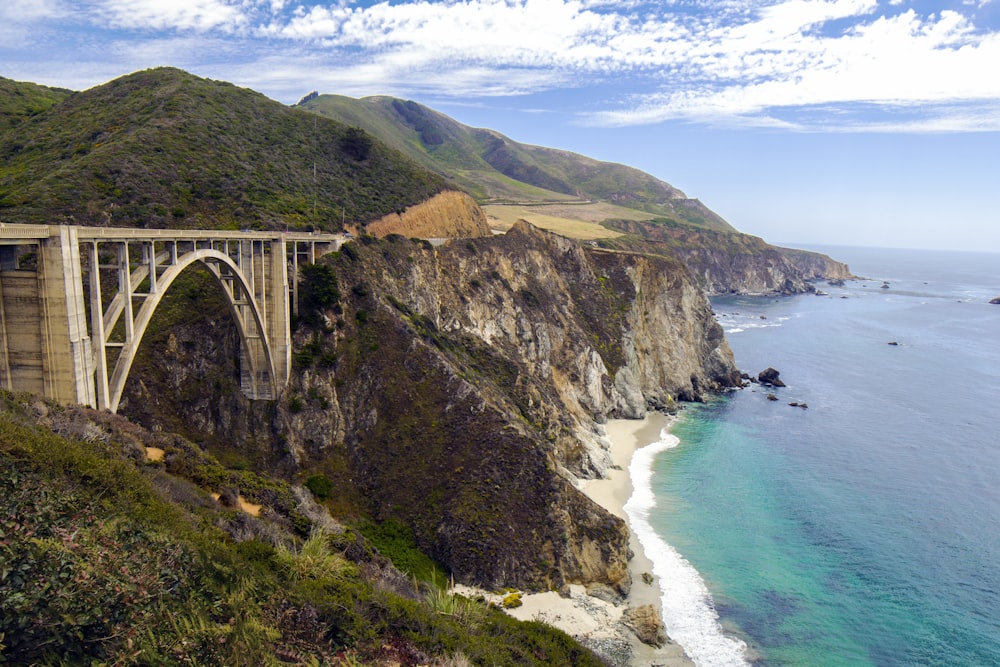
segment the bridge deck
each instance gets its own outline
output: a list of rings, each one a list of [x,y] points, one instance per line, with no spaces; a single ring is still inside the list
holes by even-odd
[[[121,228],[105,227],[76,227],[79,240],[125,241],[154,239],[171,241],[182,240],[270,240],[283,239],[287,241],[342,242],[347,238],[344,234],[319,233],[296,231],[262,231],[158,229]],[[12,224],[0,223],[0,244],[13,245],[32,240],[40,241],[58,235],[59,225]]]

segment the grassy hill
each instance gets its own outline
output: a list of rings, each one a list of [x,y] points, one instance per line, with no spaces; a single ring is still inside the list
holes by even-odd
[[[443,176],[456,186],[469,191],[483,204],[559,203],[600,201],[643,213],[646,218],[660,217],[702,228],[733,231],[731,226],[697,200],[688,198],[679,190],[638,169],[597,160],[571,152],[518,143],[493,130],[468,127],[441,113],[417,103],[384,96],[357,99],[335,95],[318,95],[301,102],[300,107],[363,128],[426,167]]]
[[[71,95],[72,91],[56,88],[52,88],[25,82],[19,82],[0,77],[0,132],[16,126],[25,120],[42,112]]]
[[[810,290],[810,281],[826,278],[842,279],[851,275],[847,267],[821,255],[771,246],[761,239],[739,232],[698,200],[689,198],[668,184],[632,167],[598,161],[575,153],[518,143],[492,130],[471,128],[415,102],[380,96],[357,99],[342,96],[310,94],[297,106],[361,127],[478,198],[494,230],[506,230],[519,219],[568,237],[589,241],[612,250],[680,257],[697,281],[710,292],[791,293]]]
[[[245,470],[226,469],[194,444],[173,435],[147,432],[119,416],[43,402],[36,397],[0,392],[0,654],[3,664],[238,665],[500,665],[600,665],[601,661],[562,632],[539,623],[521,623],[482,602],[445,594],[434,580],[434,565],[412,547],[412,538],[401,526],[389,531],[349,527],[336,522],[316,500],[332,480],[297,487]],[[385,554],[410,565],[411,579],[395,568]],[[163,453],[159,461],[149,459],[151,452]]]
[[[21,109],[17,125],[0,133],[0,219],[7,222],[50,223],[175,228],[339,228],[342,220],[364,222],[418,203],[448,187],[445,181],[357,128],[289,107],[232,84],[200,78],[170,67],[139,72],[64,98],[32,115],[28,112],[45,106],[40,102],[19,102],[19,90],[41,96],[38,87],[6,86],[0,93],[2,108]]]

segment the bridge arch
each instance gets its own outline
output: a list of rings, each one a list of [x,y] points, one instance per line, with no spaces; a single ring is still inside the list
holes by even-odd
[[[170,265],[157,277],[157,290],[145,299],[134,319],[132,335],[123,347],[109,379],[108,410],[117,411],[127,379],[145,332],[158,306],[174,281],[188,268],[197,262],[204,265],[222,289],[239,334],[242,353],[242,362],[250,365],[250,369],[244,369],[244,376],[249,372],[254,395],[276,396],[278,389],[274,355],[268,340],[264,312],[253,297],[254,289],[247,277],[233,259],[218,250],[210,249],[196,249],[178,257],[176,263]],[[239,288],[230,289],[227,280],[233,280]]]
[[[223,289],[240,338],[242,392],[250,399],[276,400],[291,373],[291,314],[297,310],[299,265],[338,249],[346,236],[318,232],[142,229],[59,225],[0,225],[0,388],[37,393],[60,402],[116,411],[141,341],[166,291],[183,271],[197,262],[204,265]]]

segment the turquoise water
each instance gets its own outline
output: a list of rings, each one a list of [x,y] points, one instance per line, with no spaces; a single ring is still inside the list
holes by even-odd
[[[672,431],[680,443],[652,457],[650,485],[655,504],[646,514],[651,529],[694,567],[709,592],[725,636],[742,640],[748,647],[745,661],[766,665],[1000,665],[1000,307],[986,302],[1000,293],[1000,255],[830,248],[823,250],[849,264],[855,273],[873,278],[839,287],[821,286],[830,296],[803,295],[785,298],[725,298],[713,302],[740,368],[752,374],[772,365],[789,386],[773,391],[755,386],[686,410]],[[695,649],[701,664],[732,664],[729,659]],[[807,409],[788,406],[793,401],[808,403]],[[769,390],[781,400],[767,401]]]

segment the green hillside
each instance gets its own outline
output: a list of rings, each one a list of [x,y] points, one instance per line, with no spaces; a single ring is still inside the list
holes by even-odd
[[[358,99],[335,95],[318,95],[303,101],[300,107],[362,128],[476,196],[480,203],[507,202],[527,203],[596,201],[607,202],[681,223],[712,229],[733,231],[731,226],[697,200],[687,198],[682,192],[646,173],[623,165],[599,161],[571,152],[518,143],[495,131],[468,127],[443,114],[414,102],[383,96]]]
[[[46,110],[72,94],[69,90],[47,87],[31,83],[14,81],[0,76],[0,132],[16,126],[25,120],[34,116]]]
[[[314,498],[325,486],[307,483],[311,491],[247,470],[227,469],[192,443],[174,435],[148,432],[119,416],[44,402],[36,397],[0,392],[0,663],[15,665],[434,665],[459,667],[471,664],[556,666],[573,664],[600,667],[600,659],[562,632],[536,622],[522,623],[483,602],[445,594],[429,560],[414,550],[411,536],[398,525],[393,532],[338,524]],[[401,562],[427,564],[422,580],[416,567],[403,575],[374,544]],[[265,507],[258,515],[240,509],[240,499]],[[152,450],[164,454],[158,462],[147,457]]]
[[[170,67],[138,72],[66,98],[0,134],[0,220],[14,222],[181,228],[340,228],[341,220],[365,222],[424,200],[447,187],[445,181],[359,129],[289,107],[232,84],[200,78]],[[3,108],[17,108],[17,91],[2,90]]]

